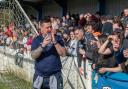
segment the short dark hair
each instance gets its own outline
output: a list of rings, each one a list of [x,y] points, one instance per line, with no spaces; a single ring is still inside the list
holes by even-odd
[[[48,18],[44,18],[46,19],[42,19],[40,22],[40,26],[41,25],[44,23],[48,23],[52,21]]]
[[[98,29],[98,24],[95,22],[93,21],[89,23],[88,26],[91,26],[95,33]]]

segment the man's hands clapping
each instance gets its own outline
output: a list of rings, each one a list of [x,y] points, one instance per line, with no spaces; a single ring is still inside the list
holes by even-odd
[[[42,46],[47,46],[50,42],[51,44],[52,39],[51,34],[47,34],[42,43]]]

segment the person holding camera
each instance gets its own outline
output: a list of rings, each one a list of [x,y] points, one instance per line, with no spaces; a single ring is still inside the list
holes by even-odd
[[[61,74],[61,70],[62,66],[61,63],[60,56],[65,56],[66,54],[66,52],[63,40],[62,41],[62,37],[59,36],[54,33],[56,31],[53,31],[50,20],[48,19],[46,19],[40,22],[40,24],[41,34],[33,39],[31,49],[32,50],[31,53],[32,58],[35,60],[35,72],[33,80],[33,88],[36,89],[63,89],[63,80]]]

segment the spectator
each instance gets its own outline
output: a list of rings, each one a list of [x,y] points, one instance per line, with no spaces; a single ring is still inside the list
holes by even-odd
[[[69,31],[65,29],[63,33],[63,38],[66,46],[68,46],[70,40]]]
[[[121,20],[122,23],[124,27],[128,24],[128,8],[125,8],[124,11],[124,16]]]
[[[127,72],[128,72],[128,23],[125,28],[124,36],[123,43],[124,52],[123,53],[125,58],[127,58],[127,62],[126,60],[125,65],[124,71]]]
[[[115,61],[115,66],[111,68],[108,68],[104,67],[99,69],[100,74],[101,73],[110,72],[117,72],[122,71],[121,65],[123,64],[126,59],[124,58],[123,53],[123,49],[121,47],[121,42],[120,44],[121,40],[120,37],[117,35],[112,35],[108,36],[108,38],[100,48],[99,51],[100,54],[106,55],[113,54],[113,58],[114,56],[116,63]],[[108,48],[107,46],[110,41],[112,44],[112,48]]]
[[[64,43],[62,39],[60,39],[62,38],[56,35],[56,37],[52,32],[52,28],[50,20],[44,20],[40,23],[41,25],[41,32],[42,34],[38,36],[33,40],[31,50],[32,50],[31,53],[32,58],[35,60],[35,72],[33,81],[33,85],[34,89],[63,89],[63,85],[62,81],[63,82],[61,74],[61,69],[62,67],[60,59],[60,56],[65,56],[66,52],[64,47]]]
[[[84,14],[80,14],[78,24],[79,27],[84,27],[86,23],[86,19],[84,18]]]
[[[124,49],[128,48],[128,24],[125,28],[124,35],[123,43],[123,47]]]
[[[107,18],[106,22],[104,23],[103,24],[102,28],[102,32],[104,35],[108,35],[107,36],[112,34],[113,33],[113,29],[112,25],[113,27],[112,21],[112,17],[110,16],[105,17]]]
[[[96,41],[96,37],[94,36],[95,28],[95,24],[91,24],[87,25],[87,26],[85,34],[86,46],[86,55],[89,60],[92,60],[93,51],[94,51],[96,47],[94,43],[93,45],[93,41]]]
[[[76,40],[77,40],[77,63],[78,63],[78,68],[79,68],[80,73],[83,75],[83,74],[86,74],[84,73],[84,70],[86,67],[85,66],[86,53],[85,53],[85,50],[86,50],[86,42],[84,37],[84,32],[83,29],[80,28],[77,28],[75,29],[75,36],[76,36]],[[84,65],[84,67],[82,66],[82,61]],[[83,69],[83,68],[85,68]],[[85,77],[87,77],[85,76]],[[85,71],[86,71],[86,70]]]
[[[77,56],[77,42],[74,31],[70,31],[70,40],[67,48],[69,55]]]
[[[99,50],[100,48],[105,41],[106,41],[107,37],[108,36],[102,35],[98,37],[98,41],[96,42],[97,48],[97,49],[93,51],[93,63],[92,68],[96,70],[98,73],[99,68],[106,67],[110,67],[108,68],[113,67],[114,67],[115,63],[114,64],[115,60],[113,58],[112,54],[108,55],[99,54],[98,52],[98,48]],[[111,47],[111,44],[110,44],[106,47]]]

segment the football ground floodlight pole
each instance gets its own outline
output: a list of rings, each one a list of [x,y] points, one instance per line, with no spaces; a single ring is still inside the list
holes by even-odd
[[[32,27],[36,34],[36,35],[40,35],[39,34],[34,26],[30,20],[26,13],[23,9],[19,2],[17,1],[19,0],[15,0],[15,1],[19,7],[20,9],[23,13],[26,18]]]

